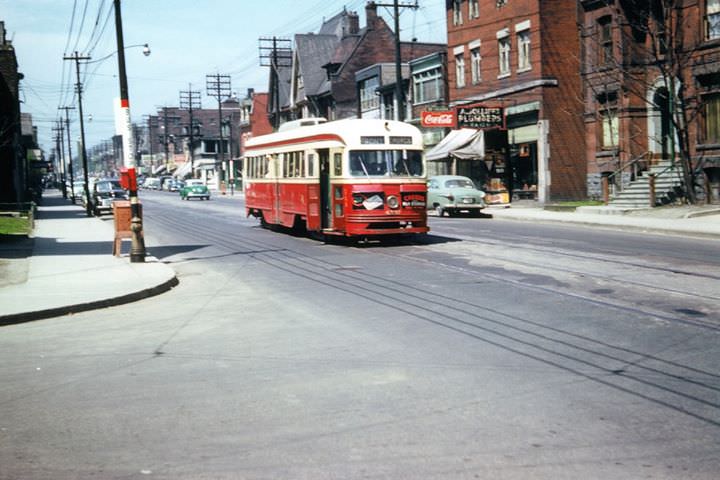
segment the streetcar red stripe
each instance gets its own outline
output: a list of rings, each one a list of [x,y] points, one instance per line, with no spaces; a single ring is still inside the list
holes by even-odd
[[[344,145],[345,143],[339,135],[333,134],[319,134],[317,135],[288,139],[256,145],[246,147],[246,150],[257,150],[267,148],[283,146],[302,143],[309,143],[319,141],[339,141]]]

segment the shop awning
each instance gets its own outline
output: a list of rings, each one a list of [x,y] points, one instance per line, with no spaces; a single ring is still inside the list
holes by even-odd
[[[191,170],[191,164],[189,161],[176,168],[178,169],[174,172],[174,176],[177,178],[182,179],[192,173],[190,170]]]
[[[451,151],[451,156],[461,159],[467,160],[474,159],[481,159],[485,156],[484,141],[484,131],[479,129],[466,145],[461,148]]]
[[[450,157],[465,158],[482,158],[484,155],[484,136],[482,130],[462,128],[463,129],[453,130],[442,140],[434,147],[427,152],[425,156],[427,161],[437,161],[446,159]]]

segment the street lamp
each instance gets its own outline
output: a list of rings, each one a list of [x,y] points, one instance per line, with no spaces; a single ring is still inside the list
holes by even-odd
[[[128,88],[125,62],[120,0],[114,0],[114,4],[117,44],[119,74],[121,111],[123,115],[123,146],[124,164],[130,176],[129,188],[131,212],[131,241],[130,262],[135,263],[141,263],[145,261],[146,252],[145,247],[142,220],[138,196],[135,170],[136,166],[133,144],[131,137]],[[143,52],[146,56],[150,54],[150,48],[145,43]]]

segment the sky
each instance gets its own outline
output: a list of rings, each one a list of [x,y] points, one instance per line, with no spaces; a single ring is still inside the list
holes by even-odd
[[[218,102],[206,93],[206,75],[217,74],[230,75],[232,91],[243,98],[249,88],[265,93],[268,89],[268,68],[259,65],[259,37],[275,37],[290,38],[297,33],[317,32],[322,22],[345,9],[359,13],[361,28],[365,25],[365,0],[122,0],[122,19],[131,116],[133,122],[142,122],[144,116],[154,114],[164,106],[179,106],[179,91],[192,89],[201,92],[203,108],[215,108]],[[21,83],[21,112],[32,114],[40,145],[48,153],[54,147],[52,127],[64,112],[57,109],[63,106],[77,107],[70,114],[72,138],[79,138],[75,61],[62,59],[77,51],[80,56],[91,56],[90,63],[81,62],[86,141],[89,148],[111,138],[115,132],[113,106],[119,96],[119,84],[113,0],[0,0],[0,17],[16,51],[19,70],[25,76]],[[445,20],[445,0],[418,0],[418,9],[401,9],[401,40],[416,38],[422,42],[445,43],[447,39]],[[392,8],[378,7],[378,12],[392,28]],[[144,57],[142,46],[147,43],[152,52]],[[392,4],[390,0],[379,0],[379,4]]]

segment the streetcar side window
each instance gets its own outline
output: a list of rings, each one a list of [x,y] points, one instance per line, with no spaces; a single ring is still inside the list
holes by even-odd
[[[313,153],[309,153],[307,157],[308,176],[310,177],[314,177],[314,175],[315,155]]]
[[[333,164],[334,176],[338,177],[342,175],[342,154],[340,153],[335,153],[333,159]]]

